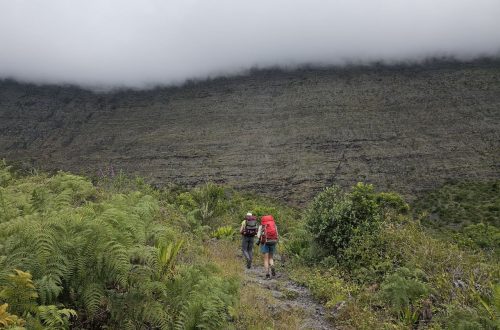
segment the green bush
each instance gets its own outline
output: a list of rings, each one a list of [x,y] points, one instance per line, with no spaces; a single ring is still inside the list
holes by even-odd
[[[339,187],[335,186],[326,189],[315,198],[308,208],[305,214],[305,220],[312,237],[323,250],[323,255],[333,255],[339,257],[348,246],[353,237],[359,236],[367,232],[372,232],[377,230],[381,218],[380,209],[376,201],[376,195],[373,190],[373,186],[359,183],[348,193],[343,193]]]
[[[381,192],[376,195],[376,202],[381,208],[384,212],[384,214],[391,211],[395,211],[396,214],[407,214],[410,209],[409,204],[406,203],[402,196],[396,193],[392,192]]]
[[[383,226],[380,230],[366,233],[353,237],[348,247],[344,250],[344,254],[340,265],[349,272],[351,279],[361,283],[379,282],[385,275],[385,274],[393,269],[394,263],[388,250],[388,245]]]
[[[311,250],[311,236],[308,230],[299,225],[298,227],[292,230],[281,236],[280,241],[280,245],[284,255],[299,260],[303,262],[309,262],[313,261],[313,253]]]

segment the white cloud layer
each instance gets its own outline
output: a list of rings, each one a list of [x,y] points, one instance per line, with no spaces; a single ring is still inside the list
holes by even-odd
[[[442,56],[470,59],[481,56],[497,56],[500,52],[500,0],[232,0],[0,0],[0,78],[10,77],[26,81],[56,83],[74,83],[87,86],[99,85],[141,87],[157,84],[179,83],[189,79],[236,73],[252,67],[291,66],[304,64],[337,65],[349,62],[391,61],[417,61],[427,57]]]

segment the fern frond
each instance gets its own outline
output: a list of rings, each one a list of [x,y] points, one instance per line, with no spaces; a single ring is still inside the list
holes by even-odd
[[[162,304],[158,303],[153,303],[143,307],[143,323],[151,324],[154,328],[165,329],[165,330],[170,329],[170,324],[172,323],[172,319],[170,315],[166,312],[165,308]]]
[[[101,304],[101,302],[104,297],[104,292],[100,285],[96,283],[88,283],[86,287],[83,289],[82,296],[83,303],[85,308],[87,312],[91,318],[95,315],[99,308]]]
[[[38,295],[40,300],[43,305],[55,303],[57,298],[63,289],[62,284],[60,278],[52,275],[45,275],[40,279],[35,282],[37,289]]]
[[[46,226],[42,223],[33,223],[33,231],[31,237],[32,241],[30,244],[34,249],[38,257],[44,260],[46,260],[56,253],[57,247],[57,235],[50,227]]]
[[[127,279],[127,275],[130,269],[129,257],[127,251],[125,247],[119,243],[114,241],[109,241],[105,246],[105,254],[99,257],[103,260],[104,266],[103,271],[107,273],[107,277],[110,279],[114,279],[123,286],[126,285]]]
[[[53,201],[52,206],[54,209],[59,210],[68,207],[72,205],[74,196],[73,191],[69,189],[66,189],[62,191],[57,195],[56,196]]]
[[[75,310],[63,308],[65,309],[59,309],[53,305],[46,306],[39,306],[37,313],[43,323],[51,329],[61,329],[61,330],[69,328],[69,321],[71,317],[76,317],[77,314]]]

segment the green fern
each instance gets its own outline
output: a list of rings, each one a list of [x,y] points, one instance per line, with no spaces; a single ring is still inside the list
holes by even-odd
[[[409,325],[414,323],[419,312],[413,307],[416,307],[419,300],[425,297],[430,291],[427,285],[422,280],[425,276],[421,270],[410,271],[408,268],[403,267],[398,269],[395,273],[388,276],[381,285],[381,289],[379,295],[381,299],[389,304],[402,321]]]
[[[97,283],[89,283],[83,288],[82,297],[82,302],[84,306],[87,313],[92,317],[95,315],[102,303],[104,296],[104,291],[101,286]]]
[[[64,330],[69,328],[69,322],[72,317],[76,317],[77,313],[73,310],[64,308],[60,309],[53,305],[46,306],[38,306],[37,314],[45,326],[51,329],[58,330]]]
[[[229,307],[235,303],[235,294],[237,290],[237,282],[224,280],[214,274],[212,269],[195,267],[183,269],[169,286],[169,294],[179,297],[175,304],[171,305],[175,312],[176,318],[174,324],[174,329],[216,329],[223,328],[229,317]]]
[[[59,277],[52,275],[45,275],[40,279],[35,281],[35,283],[40,301],[44,305],[45,305],[57,302],[57,298],[63,290],[62,282]]]
[[[197,311],[193,323],[197,328],[223,324],[227,318],[227,306],[234,304],[236,289],[234,282],[221,280],[213,267],[194,268],[178,265],[180,253],[191,234],[183,233],[183,239],[177,238],[181,235],[179,227],[173,226],[171,220],[162,218],[158,198],[136,191],[128,191],[117,194],[97,189],[86,179],[61,172],[51,177],[40,175],[17,178],[7,177],[5,169],[0,166],[0,175],[6,178],[0,187],[0,223],[0,303],[6,302],[17,315],[27,315],[26,324],[29,329],[68,328],[71,321],[86,326],[130,329],[169,329],[191,318],[191,311]],[[216,216],[220,196],[213,199],[209,187],[203,197],[212,210],[211,216]],[[22,269],[30,272],[11,274],[11,269]],[[64,306],[72,306],[81,316],[76,320],[74,311]],[[176,211],[178,217],[183,217],[182,212]],[[185,312],[185,318],[178,317]]]

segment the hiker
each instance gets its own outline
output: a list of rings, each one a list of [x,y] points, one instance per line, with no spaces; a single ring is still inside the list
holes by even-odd
[[[271,277],[269,270],[271,270],[272,277],[276,276],[273,257],[276,251],[276,247],[278,240],[278,231],[274,219],[272,215],[266,215],[261,217],[261,225],[259,226],[257,234],[258,240],[257,244],[260,245],[260,250],[263,255],[264,262],[264,266],[266,273],[266,279],[270,279]]]
[[[240,231],[241,236],[242,234],[242,250],[243,254],[246,259],[246,264],[247,270],[251,268],[253,256],[253,250],[254,238],[257,233],[257,217],[253,216],[251,212],[248,212],[245,217],[245,218],[241,224]]]

